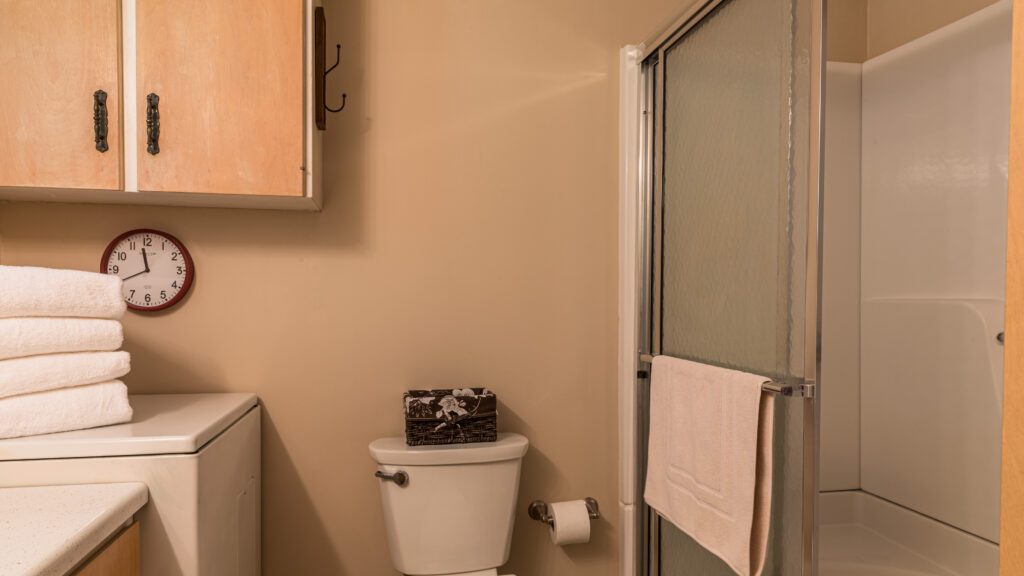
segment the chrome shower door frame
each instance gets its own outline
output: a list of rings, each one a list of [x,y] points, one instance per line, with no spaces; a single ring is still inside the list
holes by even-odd
[[[635,364],[639,369],[635,385],[636,429],[635,501],[638,508],[636,525],[639,548],[633,556],[635,565],[624,569],[643,576],[660,575],[660,530],[655,514],[643,501],[649,421],[649,366],[639,358],[642,353],[660,354],[661,330],[661,273],[663,212],[662,203],[664,176],[663,156],[665,51],[727,0],[700,0],[692,6],[668,28],[641,46],[640,99],[640,138],[637,161],[640,180],[637,191],[638,223],[637,248],[638,252],[636,309],[638,322],[636,342],[624,342],[624,346],[634,346]],[[802,437],[802,576],[816,576],[818,572],[818,485],[820,394],[816,393],[820,370],[821,298],[822,277],[821,255],[823,200],[824,87],[826,0],[796,0],[807,4],[810,14],[808,28],[809,83],[806,93],[808,113],[806,131],[793,137],[806,137],[807,161],[794,163],[806,177],[806,248],[802,271],[804,276],[804,314],[803,379],[812,392],[808,397],[783,399],[779,401],[802,403],[803,432]]]

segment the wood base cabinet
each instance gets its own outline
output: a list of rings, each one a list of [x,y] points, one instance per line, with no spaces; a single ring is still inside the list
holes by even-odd
[[[317,0],[5,0],[0,2],[0,72],[0,158],[0,199],[319,210],[322,134],[315,126],[314,17]]]
[[[140,570],[140,548],[139,525],[135,522],[125,529],[99,550],[77,570],[73,572],[73,576],[139,576]]]

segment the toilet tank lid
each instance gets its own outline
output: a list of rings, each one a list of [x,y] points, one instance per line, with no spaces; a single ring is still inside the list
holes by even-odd
[[[528,440],[522,435],[511,433],[500,433],[496,442],[488,442],[431,446],[408,446],[402,437],[381,438],[372,442],[369,447],[371,455],[378,464],[420,466],[447,465],[494,462],[522,458],[528,449]]]

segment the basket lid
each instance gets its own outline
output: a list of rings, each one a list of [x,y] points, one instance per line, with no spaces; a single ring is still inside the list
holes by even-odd
[[[403,437],[381,438],[374,441],[369,446],[370,454],[379,464],[390,465],[431,466],[495,462],[522,458],[528,448],[528,439],[521,435],[512,433],[499,433],[496,442],[489,442],[427,446],[408,446]]]

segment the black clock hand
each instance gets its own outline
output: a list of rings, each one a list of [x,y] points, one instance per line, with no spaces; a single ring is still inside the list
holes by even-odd
[[[149,272],[149,271],[148,267],[147,269],[140,272],[132,275],[128,277],[122,279],[122,281],[126,281],[130,279],[141,275]]]
[[[132,275],[122,279],[123,282],[127,280],[141,275],[150,272],[150,269],[148,265],[148,259],[144,248],[140,250],[143,256],[144,262],[144,266],[145,266],[144,270]]]

